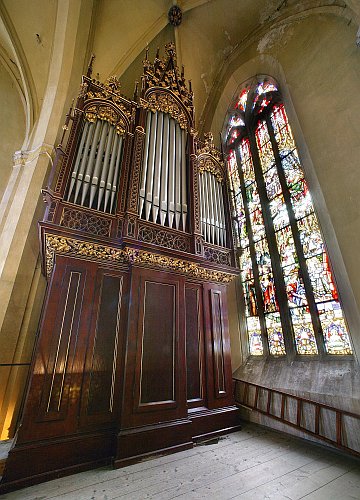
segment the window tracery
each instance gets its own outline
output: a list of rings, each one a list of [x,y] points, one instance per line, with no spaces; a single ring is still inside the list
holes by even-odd
[[[259,76],[243,85],[230,111],[226,129],[226,144],[228,171],[233,204],[233,215],[245,305],[245,320],[248,336],[250,354],[256,356],[266,355],[281,356],[292,353],[300,355],[337,354],[347,355],[352,353],[349,336],[327,252],[286,112],[277,83],[272,78]]]

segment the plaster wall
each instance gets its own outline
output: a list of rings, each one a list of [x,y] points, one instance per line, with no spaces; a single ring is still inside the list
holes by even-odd
[[[0,134],[1,138],[0,145],[0,201],[2,197],[7,183],[11,173],[13,162],[13,155],[16,150],[20,149],[25,135],[25,118],[23,105],[17,88],[13,80],[3,64],[0,63],[0,100],[1,104],[0,125]]]

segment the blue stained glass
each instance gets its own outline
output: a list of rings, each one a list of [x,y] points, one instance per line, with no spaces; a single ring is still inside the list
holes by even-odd
[[[302,179],[304,175],[297,154],[296,149],[282,158],[282,165],[287,183],[289,186],[296,183]]]

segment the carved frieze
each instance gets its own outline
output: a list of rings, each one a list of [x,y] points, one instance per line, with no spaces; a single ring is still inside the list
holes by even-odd
[[[236,276],[232,274],[208,269],[196,263],[181,259],[166,256],[143,250],[130,248],[120,249],[101,244],[82,241],[71,238],[49,234],[45,234],[45,246],[46,268],[48,277],[51,275],[54,263],[54,258],[56,254],[66,255],[94,260],[118,263],[136,264],[168,270],[176,272],[192,277],[209,281],[224,283],[229,282]]]
[[[221,168],[219,164],[212,159],[207,157],[203,157],[199,159],[198,164],[198,170],[200,174],[202,174],[206,171],[212,174],[216,177],[217,181],[221,183],[223,182],[223,173]]]

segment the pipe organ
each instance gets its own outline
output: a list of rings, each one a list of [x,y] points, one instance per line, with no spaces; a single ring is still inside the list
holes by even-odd
[[[83,78],[76,104],[67,116],[62,138],[47,188],[43,192],[46,208],[44,218],[39,224],[40,245],[43,269],[48,285],[18,433],[8,459],[0,487],[1,492],[80,470],[110,463],[118,468],[156,453],[173,452],[191,447],[197,440],[239,427],[238,409],[234,407],[227,312],[227,284],[238,274],[232,240],[225,165],[221,154],[214,146],[211,133],[200,140],[194,124],[193,93],[177,66],[174,44],[167,44],[165,57],[150,61],[146,52],[140,89],[137,84],[131,100],[121,94],[119,81],[113,76],[103,84],[91,78],[92,64]]]

